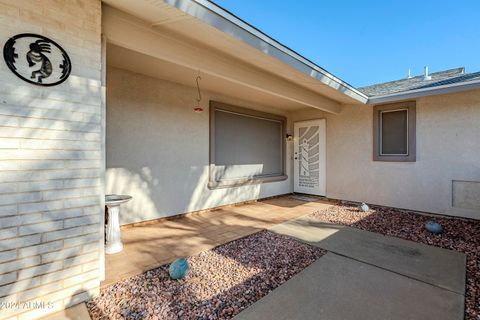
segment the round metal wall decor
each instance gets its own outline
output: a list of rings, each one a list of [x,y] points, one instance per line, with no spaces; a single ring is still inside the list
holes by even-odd
[[[22,79],[32,84],[44,86],[52,86],[60,84],[67,79],[71,71],[71,61],[64,49],[54,41],[43,36],[29,33],[15,35],[5,43],[3,51],[4,59],[7,65],[12,72]]]

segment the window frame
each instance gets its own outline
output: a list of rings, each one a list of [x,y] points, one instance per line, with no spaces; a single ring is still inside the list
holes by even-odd
[[[408,108],[398,108],[400,109],[384,110],[380,110],[379,113],[379,152],[380,156],[408,156],[409,154],[409,149],[408,151],[409,143],[409,138],[410,134],[408,128],[407,131],[406,143],[407,143],[406,153],[400,153],[396,154],[390,153],[383,153],[383,116],[385,113],[389,113],[405,111],[407,112],[407,129],[409,125],[409,120],[408,118],[409,112]]]
[[[288,176],[286,173],[286,143],[285,138],[287,122],[287,118],[283,116],[268,113],[215,101],[210,101],[209,106],[209,175],[208,188],[212,189],[233,187],[271,182],[287,180]],[[274,175],[270,174],[264,175],[258,175],[248,178],[226,179],[216,180],[215,175],[215,119],[216,110],[220,110],[244,116],[268,120],[281,122],[281,132],[280,136],[281,142],[281,153],[282,173]]]
[[[404,102],[373,106],[373,160],[376,161],[403,162],[416,162],[416,101],[410,101]],[[382,113],[401,111],[406,109],[407,113],[407,154],[383,154],[382,145]]]

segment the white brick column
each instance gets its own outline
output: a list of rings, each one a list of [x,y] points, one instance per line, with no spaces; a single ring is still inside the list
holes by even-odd
[[[0,0],[0,43],[2,48],[9,37],[22,33],[36,33],[52,39],[65,49],[73,63],[70,77],[62,84],[50,87],[43,87],[30,84],[20,79],[8,69],[2,57],[0,63],[0,308],[0,319],[34,319],[78,303],[98,293],[101,246],[101,232],[104,191],[102,185],[103,174],[103,123],[101,71],[101,0],[58,1],[54,0]],[[20,303],[16,307],[6,302]]]

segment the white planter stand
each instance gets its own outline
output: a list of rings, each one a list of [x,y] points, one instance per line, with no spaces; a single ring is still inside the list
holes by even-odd
[[[108,220],[106,228],[106,243],[105,252],[108,254],[112,254],[117,253],[123,250],[123,244],[121,238],[120,223],[119,221],[120,205],[132,199],[132,196],[122,195],[106,195],[106,199],[105,204],[107,208],[108,212]]]

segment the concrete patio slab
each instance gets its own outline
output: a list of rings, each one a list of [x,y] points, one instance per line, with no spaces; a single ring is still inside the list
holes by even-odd
[[[41,318],[41,320],[91,320],[91,318],[89,314],[85,303],[81,303],[76,305],[52,314],[45,317]]]
[[[417,319],[448,320],[463,319],[463,313],[464,299],[463,295],[427,284],[383,269],[332,253],[327,254],[263,298],[236,316],[234,320],[251,320],[255,319],[272,320],[292,319],[353,320],[362,319],[377,320],[398,320]]]
[[[466,256],[462,253],[392,237],[384,236],[380,234],[326,223],[307,217],[302,217],[274,226],[270,230],[277,233],[293,237],[300,240],[325,249],[331,252],[382,268],[442,288],[461,294],[465,293],[465,270]]]
[[[329,202],[320,200],[313,202],[302,201],[288,196],[283,196],[240,205],[227,206],[217,210],[208,211],[187,215],[171,220],[164,220],[137,226],[122,228],[122,237],[124,244],[124,251],[111,255],[106,255],[106,279],[102,282],[102,286],[106,286],[121,280],[171,262],[176,258],[194,255],[222,244],[251,234],[272,226],[331,206]]]

